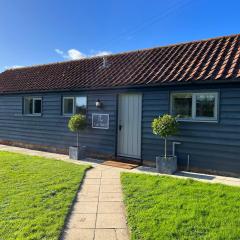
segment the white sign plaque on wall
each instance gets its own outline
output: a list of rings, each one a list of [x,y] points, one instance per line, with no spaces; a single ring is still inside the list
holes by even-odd
[[[109,129],[109,114],[105,114],[93,113],[92,116],[92,128],[105,129]]]

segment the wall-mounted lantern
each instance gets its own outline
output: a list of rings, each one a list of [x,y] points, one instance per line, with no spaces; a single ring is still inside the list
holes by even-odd
[[[102,106],[102,103],[98,98],[96,102],[96,107],[99,108],[103,107]]]

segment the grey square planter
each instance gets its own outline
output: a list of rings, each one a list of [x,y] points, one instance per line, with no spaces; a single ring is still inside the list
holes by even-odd
[[[156,159],[156,166],[157,172],[161,173],[172,174],[177,171],[177,157],[175,156],[166,156],[168,157],[161,156],[157,156]]]
[[[86,147],[84,146],[80,146],[78,147],[69,147],[69,158],[74,160],[78,160],[85,159],[86,157]]]

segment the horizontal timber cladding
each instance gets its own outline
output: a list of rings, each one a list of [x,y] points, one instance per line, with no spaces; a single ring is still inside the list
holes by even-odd
[[[183,169],[187,168],[189,154],[189,167],[193,169],[204,169],[210,172],[216,172],[226,174],[230,174],[236,176],[240,176],[240,88],[224,88],[216,88],[219,93],[219,120],[217,123],[209,122],[180,122],[180,132],[176,137],[172,137],[168,145],[169,154],[172,154],[172,141],[177,141],[182,143],[176,146],[176,153],[178,157],[179,164]],[[146,161],[155,161],[156,155],[163,155],[163,140],[152,134],[151,123],[153,118],[165,113],[169,113],[170,109],[170,94],[172,90],[168,88],[168,90],[151,91],[145,92],[143,96],[142,133],[142,158]],[[207,88],[198,88],[191,90],[195,91],[208,91]],[[189,90],[187,87],[181,89]]]
[[[69,131],[67,125],[69,119],[70,118],[62,115],[62,96],[76,96],[87,95],[88,107],[87,115],[89,123],[89,128],[80,134],[80,143],[85,145],[90,149],[108,154],[115,155],[116,112],[117,94],[108,94],[100,92],[91,94],[75,92],[73,93],[65,92],[67,93],[48,93],[26,94],[4,95],[0,95],[0,141],[5,142],[3,141],[21,142],[38,146],[49,146],[49,148],[54,147],[67,152],[68,147],[76,144],[76,134]],[[43,112],[42,116],[26,116],[22,114],[23,97],[28,95],[33,96],[38,96],[42,97]],[[91,129],[91,119],[92,113],[109,113],[109,129]],[[100,99],[103,104],[102,109],[97,109],[95,104],[97,99]]]
[[[240,85],[233,85],[218,85],[178,86],[155,88],[133,89],[121,89],[100,91],[78,92],[33,93],[29,96],[43,96],[43,115],[39,117],[22,116],[22,98],[27,94],[14,94],[0,95],[0,141],[4,141],[20,142],[63,149],[67,150],[69,146],[74,145],[76,140],[76,136],[68,130],[67,125],[69,118],[62,116],[62,106],[61,101],[63,96],[72,96],[87,95],[88,99],[88,119],[90,124],[92,113],[106,113],[110,114],[109,129],[92,129],[91,126],[81,135],[80,142],[94,151],[115,155],[116,151],[117,141],[116,131],[117,125],[117,99],[118,93],[127,92],[140,92],[143,94],[142,101],[142,155],[143,163],[151,162],[155,164],[155,156],[163,154],[163,140],[152,134],[151,123],[154,117],[170,112],[170,93],[175,90],[180,91],[219,91],[219,121],[214,123],[200,122],[180,122],[180,130],[179,135],[170,139],[168,149],[170,155],[172,151],[172,141],[177,140],[182,143],[176,146],[176,152],[178,156],[180,166],[186,170],[189,156],[189,167],[193,169],[202,169],[209,171],[235,175],[240,177]],[[95,105],[97,98],[103,103],[102,109],[97,109]]]

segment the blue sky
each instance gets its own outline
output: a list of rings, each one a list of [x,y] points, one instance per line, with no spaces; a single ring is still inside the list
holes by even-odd
[[[111,52],[112,53],[152,47],[231,34],[240,33],[240,21],[239,16],[240,0],[173,0],[169,1],[157,0],[56,0],[0,0],[0,72],[11,66],[24,66],[92,56]]]

